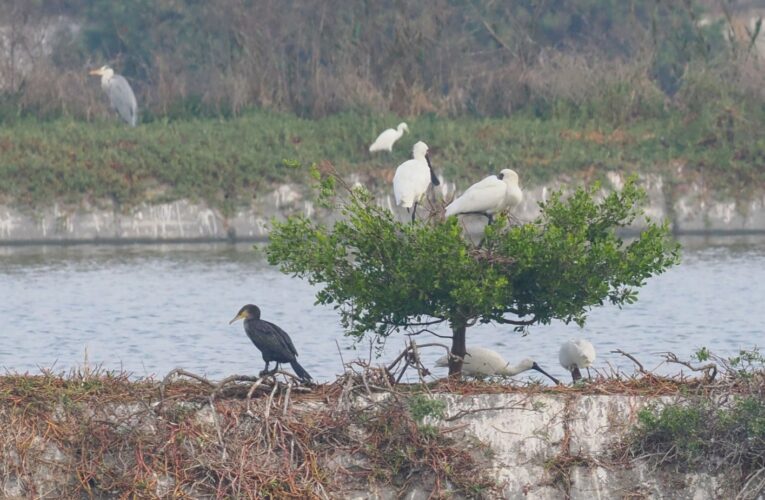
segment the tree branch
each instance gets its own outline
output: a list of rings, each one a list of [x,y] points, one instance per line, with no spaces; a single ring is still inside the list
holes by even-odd
[[[632,355],[620,349],[616,349],[616,350],[611,351],[611,353],[617,353],[622,355],[628,358],[634,362],[637,366],[640,372],[644,374],[648,374],[650,372],[647,372],[641,363]]]
[[[430,326],[442,323],[446,321],[446,319],[438,319],[433,321],[423,322],[411,322],[401,323],[385,321],[381,321],[380,324],[387,326],[399,327],[402,328],[409,327],[426,326]]]
[[[680,360],[674,353],[668,352],[662,354],[667,363],[676,363],[685,366],[693,371],[699,372],[699,371],[703,372],[706,379],[711,382],[715,377],[717,373],[717,365],[713,362],[707,363],[707,364],[694,367],[690,362]]]
[[[494,320],[498,323],[505,324],[509,324],[519,326],[529,326],[537,322],[537,317],[533,316],[530,320],[514,320],[503,318],[498,318]]]
[[[453,338],[452,335],[445,335],[439,334],[427,328],[422,328],[422,329],[409,333],[404,334],[410,337],[418,335],[422,333],[429,333],[435,336],[440,338],[449,339]]]

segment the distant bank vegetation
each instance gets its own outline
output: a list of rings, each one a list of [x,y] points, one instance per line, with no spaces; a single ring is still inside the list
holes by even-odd
[[[9,0],[0,4],[0,121],[10,121],[19,116],[93,118],[108,112],[96,80],[88,78],[86,69],[108,63],[129,79],[137,94],[143,123],[162,118],[237,115],[252,107],[316,118],[343,111],[386,112],[405,117],[431,113],[441,116],[505,116],[519,111],[539,118],[556,117],[595,118],[616,125],[642,118],[656,118],[675,108],[690,114],[701,112],[710,105],[746,114],[765,105],[765,83],[758,23],[752,22],[755,2],[719,0],[671,2],[604,0],[487,2],[463,0],[437,0],[425,3],[411,0],[283,2],[256,0],[173,1],[167,0],[61,0],[49,1]]]
[[[305,173],[289,165],[329,161],[342,173],[367,172],[368,182],[388,188],[393,167],[408,157],[413,143],[422,139],[432,146],[436,170],[463,187],[497,169],[513,164],[525,186],[569,172],[588,178],[608,171],[655,170],[669,179],[702,176],[706,186],[745,198],[765,182],[765,61],[754,2],[704,1],[671,2],[604,0],[482,2],[436,0],[425,3],[407,0],[284,2],[256,0],[92,0],[0,1],[0,197],[22,205],[41,206],[56,200],[110,199],[123,206],[143,201],[167,201],[178,198],[203,199],[228,211],[285,180],[305,181]],[[140,127],[128,131],[109,109],[98,80],[86,71],[108,62],[129,79],[138,96]],[[406,118],[413,132],[402,137],[391,155],[370,156],[366,150],[376,134]]]

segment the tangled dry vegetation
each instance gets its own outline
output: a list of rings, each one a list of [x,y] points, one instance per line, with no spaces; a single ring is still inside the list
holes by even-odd
[[[308,387],[296,385],[286,373],[279,380],[234,376],[217,383],[178,369],[161,381],[149,379],[134,381],[125,373],[78,371],[67,374],[9,375],[0,378],[0,448],[4,457],[0,474],[6,493],[42,497],[201,498],[325,498],[350,485],[366,490],[377,482],[405,490],[418,480],[438,498],[448,490],[474,495],[495,487],[472,454],[446,435],[420,422],[432,409],[391,386],[387,379],[375,380],[375,372],[348,372],[334,383]]]
[[[431,383],[413,345],[387,366],[378,366],[355,360],[334,383],[301,386],[286,372],[267,378],[233,376],[218,382],[178,369],[162,380],[130,378],[129,374],[82,369],[65,374],[10,374],[0,377],[0,451],[5,458],[0,465],[0,492],[34,497],[207,498],[330,498],[387,487],[400,494],[419,488],[438,498],[458,495],[473,498],[493,498],[503,487],[488,473],[491,451],[480,443],[457,438],[461,418],[480,409],[447,413],[445,403],[434,395],[441,393],[464,395],[516,393],[524,400],[539,394],[559,396],[571,403],[576,395],[672,396],[677,405],[645,408],[638,415],[638,426],[628,432],[611,458],[597,457],[598,463],[629,467],[634,459],[650,460],[658,467],[696,468],[714,467],[716,472],[735,470],[731,478],[742,492],[763,490],[764,372],[749,361],[736,363],[718,359],[705,364],[684,362],[667,353],[666,359],[702,373],[702,377],[664,377],[646,370],[636,359],[637,372],[629,377],[617,371],[597,374],[583,385],[549,387],[537,383],[505,384],[494,381],[442,379]],[[569,449],[566,442],[560,443],[561,453],[544,463],[551,482],[569,484],[572,467],[591,465],[593,459]],[[415,370],[422,382],[408,385],[398,382],[405,370]]]
[[[720,475],[733,484],[737,499],[760,498],[765,491],[765,358],[757,350],[741,352],[738,356],[727,359],[716,356],[703,349],[696,354],[697,364],[681,361],[672,354],[667,354],[666,358],[703,374],[695,386],[683,386],[678,398],[670,404],[655,404],[639,411],[637,424],[625,437],[615,454],[625,460],[647,460],[655,465],[682,471],[703,470]]]

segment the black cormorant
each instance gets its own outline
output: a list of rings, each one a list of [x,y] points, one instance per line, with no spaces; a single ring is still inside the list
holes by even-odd
[[[240,319],[244,319],[244,328],[247,335],[253,343],[261,352],[266,365],[260,375],[266,375],[271,374],[278,370],[281,363],[289,363],[299,378],[305,382],[310,381],[311,377],[305,369],[296,360],[298,353],[288,334],[277,325],[260,319],[261,311],[257,306],[249,304],[242,307],[230,324]],[[276,367],[272,372],[268,371],[269,365],[272,361],[276,363]]]

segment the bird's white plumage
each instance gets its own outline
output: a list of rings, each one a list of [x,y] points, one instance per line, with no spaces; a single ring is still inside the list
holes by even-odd
[[[403,122],[398,125],[396,129],[391,128],[387,129],[380,133],[373,143],[369,147],[369,152],[384,151],[391,151],[394,144],[397,140],[401,138],[404,132],[409,130],[406,123]]]
[[[491,216],[506,209],[511,210],[517,206],[523,200],[523,194],[519,186],[517,173],[510,169],[503,169],[499,175],[492,175],[472,185],[459,197],[447,205],[445,215],[447,216],[468,213],[481,213]]]
[[[413,159],[408,160],[397,167],[393,180],[393,187],[396,204],[401,207],[410,208],[417,202],[418,203],[425,194],[431,181],[431,171],[426,156],[428,151],[428,147],[424,142],[420,141],[413,146]]]
[[[522,360],[517,365],[511,365],[498,353],[490,349],[476,346],[466,347],[466,355],[463,360],[462,371],[463,375],[476,376],[495,376],[500,375],[509,376],[513,376],[533,368],[534,364],[533,360],[527,358]],[[445,355],[436,361],[436,367],[444,367],[448,366],[448,357]]]
[[[137,102],[132,88],[124,77],[115,73],[113,69],[108,66],[104,66],[96,70],[89,72],[93,75],[100,75],[102,88],[109,98],[111,106],[116,110],[122,119],[132,126],[136,126],[137,122]]]
[[[562,367],[569,371],[573,371],[576,368],[580,369],[590,367],[596,358],[596,354],[594,346],[588,341],[584,339],[573,339],[563,343],[559,352],[559,360]]]

